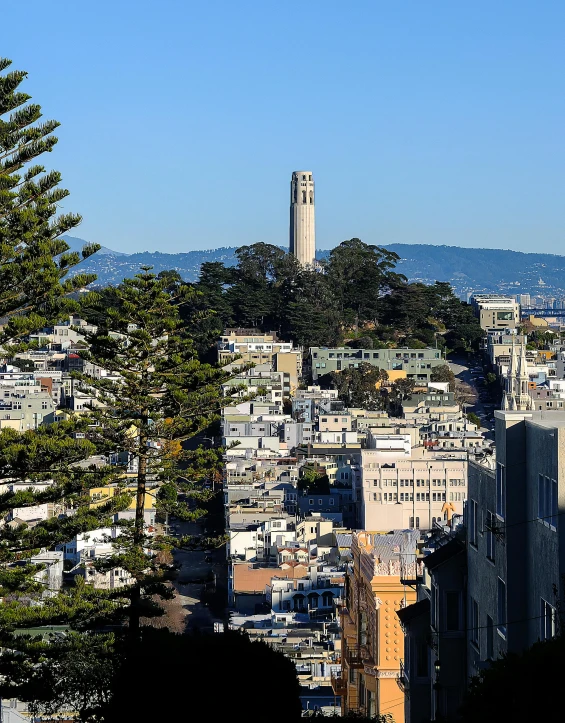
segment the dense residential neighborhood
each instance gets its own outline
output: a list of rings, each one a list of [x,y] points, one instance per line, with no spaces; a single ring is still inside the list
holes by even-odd
[[[289,215],[288,246],[264,241],[258,200],[263,172],[244,172],[246,193],[257,192],[248,244],[197,252],[175,265],[165,252],[124,254],[70,235],[83,219],[62,207],[68,195],[59,173],[39,165],[56,146],[58,121],[48,120],[24,91],[27,73],[0,59],[0,723],[110,723],[243,718],[289,723],[306,717],[388,723],[522,723],[559,720],[565,589],[565,371],[565,284],[560,257],[538,253],[530,268],[514,268],[501,251],[365,241],[355,236],[320,249],[330,196],[317,206],[317,171],[288,169],[289,195],[276,202]],[[222,185],[212,166],[182,173],[197,176],[206,196],[220,195]],[[360,174],[334,170],[336,180],[362,199]],[[144,206],[159,209],[159,230],[167,229],[166,204],[150,197],[143,179]],[[161,173],[174,176],[165,156],[155,156]],[[206,232],[224,209],[206,212]],[[144,93],[157,91],[143,73]],[[209,124],[213,114],[203,105],[198,110]],[[267,52],[253,44],[253,61]]]

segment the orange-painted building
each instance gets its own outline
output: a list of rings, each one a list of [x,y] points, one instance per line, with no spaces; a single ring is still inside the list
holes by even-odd
[[[404,694],[398,684],[404,652],[404,636],[396,613],[400,609],[416,601],[415,581],[421,564],[416,561],[416,544],[420,533],[415,530],[404,530],[387,534],[359,532],[353,534],[352,549],[353,560],[346,582],[346,603],[342,610],[342,673],[332,679],[336,695],[342,695],[342,713],[357,712],[368,717],[390,714],[396,723],[404,723]]]

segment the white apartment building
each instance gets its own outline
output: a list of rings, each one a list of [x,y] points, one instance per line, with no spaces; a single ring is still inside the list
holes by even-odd
[[[276,457],[280,456],[280,440],[278,436],[245,436],[243,437],[223,437],[223,444],[229,445],[233,442],[237,442],[236,446],[231,447],[227,446],[225,453],[226,458],[231,459],[236,457],[249,459],[256,457]]]
[[[111,555],[114,551],[113,542],[121,535],[121,529],[118,527],[109,527],[107,528],[101,528],[76,535],[73,539],[65,544],[57,546],[57,549],[63,551],[65,560],[69,560],[75,564],[77,564],[86,559],[93,559],[100,557]]]
[[[355,444],[358,440],[356,431],[321,431],[315,434],[315,441],[322,444],[331,444],[338,445]]]
[[[453,514],[462,514],[464,502],[467,496],[467,454],[462,452],[445,459],[431,456],[427,459],[421,449],[417,457],[406,448],[406,440],[400,439],[396,449],[390,444],[390,450],[363,450],[361,454],[361,488],[356,491],[359,507],[361,528],[377,531],[412,528],[429,529],[437,521],[450,519]]]
[[[318,610],[332,610],[334,600],[342,598],[343,592],[344,578],[342,572],[320,572],[314,567],[310,567],[309,577],[298,579],[278,579],[273,577],[270,584],[266,586],[266,599],[273,612],[282,612],[289,611],[307,613]]]

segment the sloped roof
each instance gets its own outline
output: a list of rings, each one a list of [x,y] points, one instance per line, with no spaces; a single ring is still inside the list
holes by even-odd
[[[425,557],[423,561],[425,565],[429,570],[433,570],[446,562],[455,556],[465,551],[465,546],[461,540],[454,538],[447,543],[439,548],[429,555]]]
[[[430,611],[430,602],[429,598],[423,598],[423,599],[413,604],[398,610],[397,614],[401,622],[405,623],[421,615],[428,615]]]

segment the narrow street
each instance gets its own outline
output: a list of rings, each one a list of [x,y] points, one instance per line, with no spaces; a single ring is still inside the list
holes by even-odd
[[[466,406],[466,412],[472,412],[480,418],[481,422],[481,431],[487,439],[494,439],[494,423],[488,419],[492,408],[487,408],[480,398],[480,389],[466,359],[462,358],[453,358],[448,360],[449,365],[457,380],[468,385],[473,389],[474,395],[472,400]]]
[[[214,620],[208,607],[203,601],[205,587],[214,571],[213,565],[205,561],[206,555],[205,551],[176,550],[174,554],[175,563],[179,566],[177,579],[174,584],[184,615],[185,631],[189,632],[196,629],[204,631],[212,631]],[[176,536],[203,534],[203,521],[189,522],[173,520],[169,531]]]

